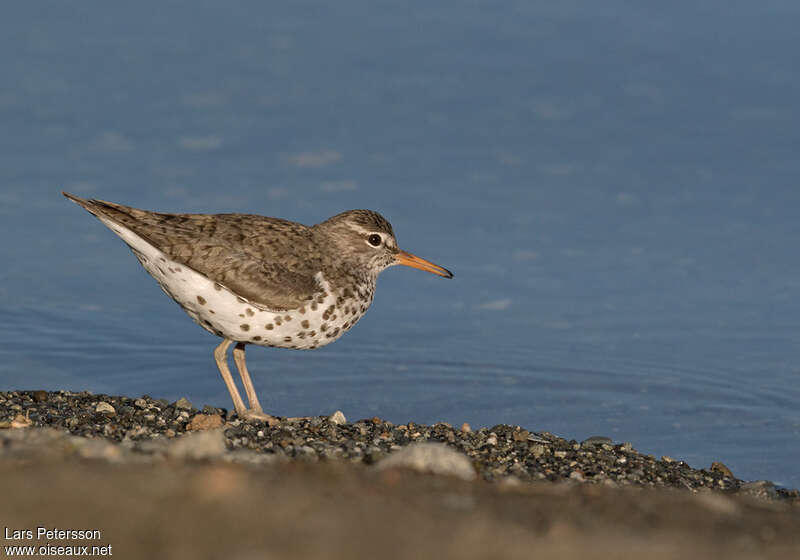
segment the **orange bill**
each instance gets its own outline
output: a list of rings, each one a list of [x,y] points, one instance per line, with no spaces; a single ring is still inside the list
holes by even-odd
[[[395,257],[396,262],[399,264],[415,268],[433,273],[446,278],[452,278],[453,274],[448,270],[431,262],[407,252],[400,250]]]

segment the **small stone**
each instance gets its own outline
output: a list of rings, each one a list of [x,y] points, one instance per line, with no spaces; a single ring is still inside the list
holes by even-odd
[[[742,484],[739,489],[739,492],[744,494],[763,499],[768,498],[774,498],[778,495],[773,482],[768,480],[760,480]]]
[[[512,439],[517,442],[527,442],[530,435],[530,431],[522,429],[519,431],[515,431],[512,436]]]
[[[465,433],[470,433],[472,430],[470,424],[469,424],[466,422],[464,422],[461,427],[461,431]]]
[[[186,427],[187,431],[201,431],[221,427],[223,423],[222,418],[219,414],[208,415],[204,414],[196,414]]]
[[[213,429],[196,432],[191,432],[184,435],[173,440],[167,449],[167,454],[172,457],[178,459],[188,459],[199,460],[219,458],[224,454],[226,450],[225,439],[221,429]]]
[[[82,458],[93,460],[102,460],[112,462],[117,462],[121,460],[123,455],[122,449],[118,446],[104,440],[95,438],[90,439],[86,438],[75,438],[71,440],[77,447],[77,455]]]
[[[558,450],[553,453],[554,456],[558,458],[565,458],[567,455],[567,451],[562,450]]]
[[[675,459],[669,456],[662,456],[661,459],[662,462],[667,463],[675,463],[676,461]]]
[[[44,402],[48,400],[48,392],[43,390],[38,390],[33,392],[32,397],[34,401],[35,402],[39,403],[40,402]]]
[[[175,408],[181,410],[190,410],[193,408],[191,403],[186,397],[182,397],[176,401],[174,405]]]
[[[147,402],[143,399],[139,398],[141,399],[136,399],[134,402],[134,406],[137,408],[142,409],[146,409],[148,406]]]
[[[13,429],[26,428],[32,426],[32,421],[28,417],[21,414],[17,414],[12,420],[9,424],[9,427]]]
[[[585,480],[584,476],[582,472],[578,470],[575,470],[570,473],[569,478],[577,481],[582,482]]]
[[[384,470],[392,468],[406,468],[427,473],[452,476],[466,480],[474,480],[476,474],[471,462],[467,456],[444,444],[438,443],[420,443],[410,445],[380,461],[376,465],[377,470]]]
[[[110,404],[104,401],[101,401],[96,405],[95,412],[103,415],[107,417],[111,417],[116,416],[116,411],[114,407]]]
[[[735,478],[731,470],[727,466],[720,462],[714,461],[716,462],[712,462],[710,469],[712,472],[716,472],[721,474],[725,477],[731,478]]]
[[[588,447],[608,445],[612,444],[614,442],[611,438],[603,436],[591,436],[581,442],[581,447]]]
[[[346,424],[347,421],[345,416],[342,411],[338,410],[331,414],[328,418],[328,420],[331,424],[340,425]]]
[[[497,445],[498,440],[496,434],[492,433],[487,437],[486,441],[486,445],[495,446]]]
[[[545,454],[546,449],[544,445],[538,444],[536,445],[532,445],[529,449],[530,453],[532,454],[534,458],[538,458]]]

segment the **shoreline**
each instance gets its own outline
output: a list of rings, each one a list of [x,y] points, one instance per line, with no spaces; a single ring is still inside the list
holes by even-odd
[[[53,428],[77,435],[121,445],[120,457],[147,458],[188,433],[216,429],[221,432],[226,452],[251,452],[263,454],[257,461],[298,461],[307,463],[341,460],[369,465],[377,464],[412,444],[429,443],[443,444],[469,460],[477,478],[490,482],[520,483],[569,481],[610,486],[654,487],[756,494],[772,499],[800,501],[800,490],[775,487],[771,481],[746,481],[738,478],[720,461],[706,468],[694,468],[679,460],[639,453],[630,443],[615,443],[609,438],[595,436],[581,442],[565,439],[547,432],[534,432],[518,426],[499,425],[474,429],[468,426],[454,427],[445,423],[427,425],[411,422],[397,425],[376,417],[350,422],[338,411],[329,417],[283,418],[272,427],[260,422],[241,422],[232,411],[206,406],[199,411],[185,397],[173,403],[145,395],[137,398],[78,391],[0,391],[0,428],[29,427]]]
[[[467,431],[446,425],[392,424],[376,418],[346,423],[342,415],[282,420],[274,426],[243,423],[222,409],[195,410],[184,398],[176,402],[71,392],[0,391],[0,515],[13,538],[0,539],[2,546],[30,545],[104,551],[126,558],[216,559],[249,560],[260,558],[398,559],[436,557],[443,559],[530,558],[664,560],[676,558],[800,558],[800,492],[777,488],[765,481],[745,482],[728,475],[721,464],[714,470],[696,470],[681,462],[642,455],[630,446],[596,438],[581,443],[508,425]],[[99,531],[99,539],[36,541],[37,527]]]

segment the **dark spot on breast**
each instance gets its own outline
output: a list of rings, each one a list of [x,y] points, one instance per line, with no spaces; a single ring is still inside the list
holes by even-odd
[[[325,331],[328,329],[328,325],[327,323],[323,323],[320,327],[320,330],[324,332]]]
[[[350,327],[350,323],[349,322],[345,322],[342,326],[343,331],[344,330],[346,330]]]
[[[168,267],[169,272],[174,274],[176,271],[172,267]]]
[[[274,327],[272,323],[265,325],[265,329],[268,330],[273,330]]]
[[[241,318],[245,318],[245,314],[241,313],[237,315]]]
[[[316,336],[316,331],[312,330],[313,331],[310,331],[309,335],[312,337]]]
[[[337,319],[337,315],[335,314],[331,316],[331,320],[333,321]]]
[[[247,316],[251,316],[250,317],[254,316],[254,312],[251,308],[247,308],[246,311]]]
[[[254,341],[258,341],[262,340],[262,337],[260,336],[256,336],[252,337],[253,342]]]
[[[284,315],[284,320],[288,322],[292,320],[292,317],[289,315]]]
[[[206,301],[203,297],[198,295],[196,299],[200,305],[205,305]]]
[[[309,346],[309,349],[315,349],[317,348],[317,344],[316,344]],[[315,343],[318,341],[314,341]]]
[[[165,275],[165,273],[163,269],[159,266],[156,266],[157,269],[161,275]]]
[[[303,339],[306,337],[306,332],[304,331],[302,331],[297,334],[298,338]]]
[[[209,308],[209,312],[212,314],[215,314],[215,311],[210,309]]]
[[[159,257],[159,259],[160,261],[165,263],[167,262],[165,258],[163,256]]]
[[[218,283],[215,283],[214,288],[216,291],[220,291],[222,290],[222,286]]]
[[[299,313],[304,314],[306,313],[306,311],[305,307],[301,307],[299,310]]]
[[[250,327],[250,325],[248,324],[241,324],[240,326],[241,330],[245,331],[249,331]]]
[[[316,302],[315,302],[311,304],[311,308],[313,311],[317,310],[318,306]]]
[[[340,328],[338,327],[333,331],[333,335],[336,336],[339,334],[340,330]]]
[[[295,345],[290,345],[288,346],[287,347],[287,348],[291,349],[295,349],[298,347]]]
[[[290,342],[292,341],[292,337],[291,336],[287,336],[283,338],[284,342]]]
[[[301,322],[301,326],[304,328],[309,328],[309,322],[308,320],[304,320]]]
[[[175,272],[180,272],[183,270],[179,267],[175,267]]]
[[[276,316],[274,320],[276,324],[280,326],[282,324],[282,320],[280,316]]]

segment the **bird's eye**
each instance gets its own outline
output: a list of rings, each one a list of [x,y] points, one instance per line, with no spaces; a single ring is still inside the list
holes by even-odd
[[[374,247],[378,247],[381,244],[382,240],[381,236],[377,234],[371,234],[368,238],[368,243]]]

